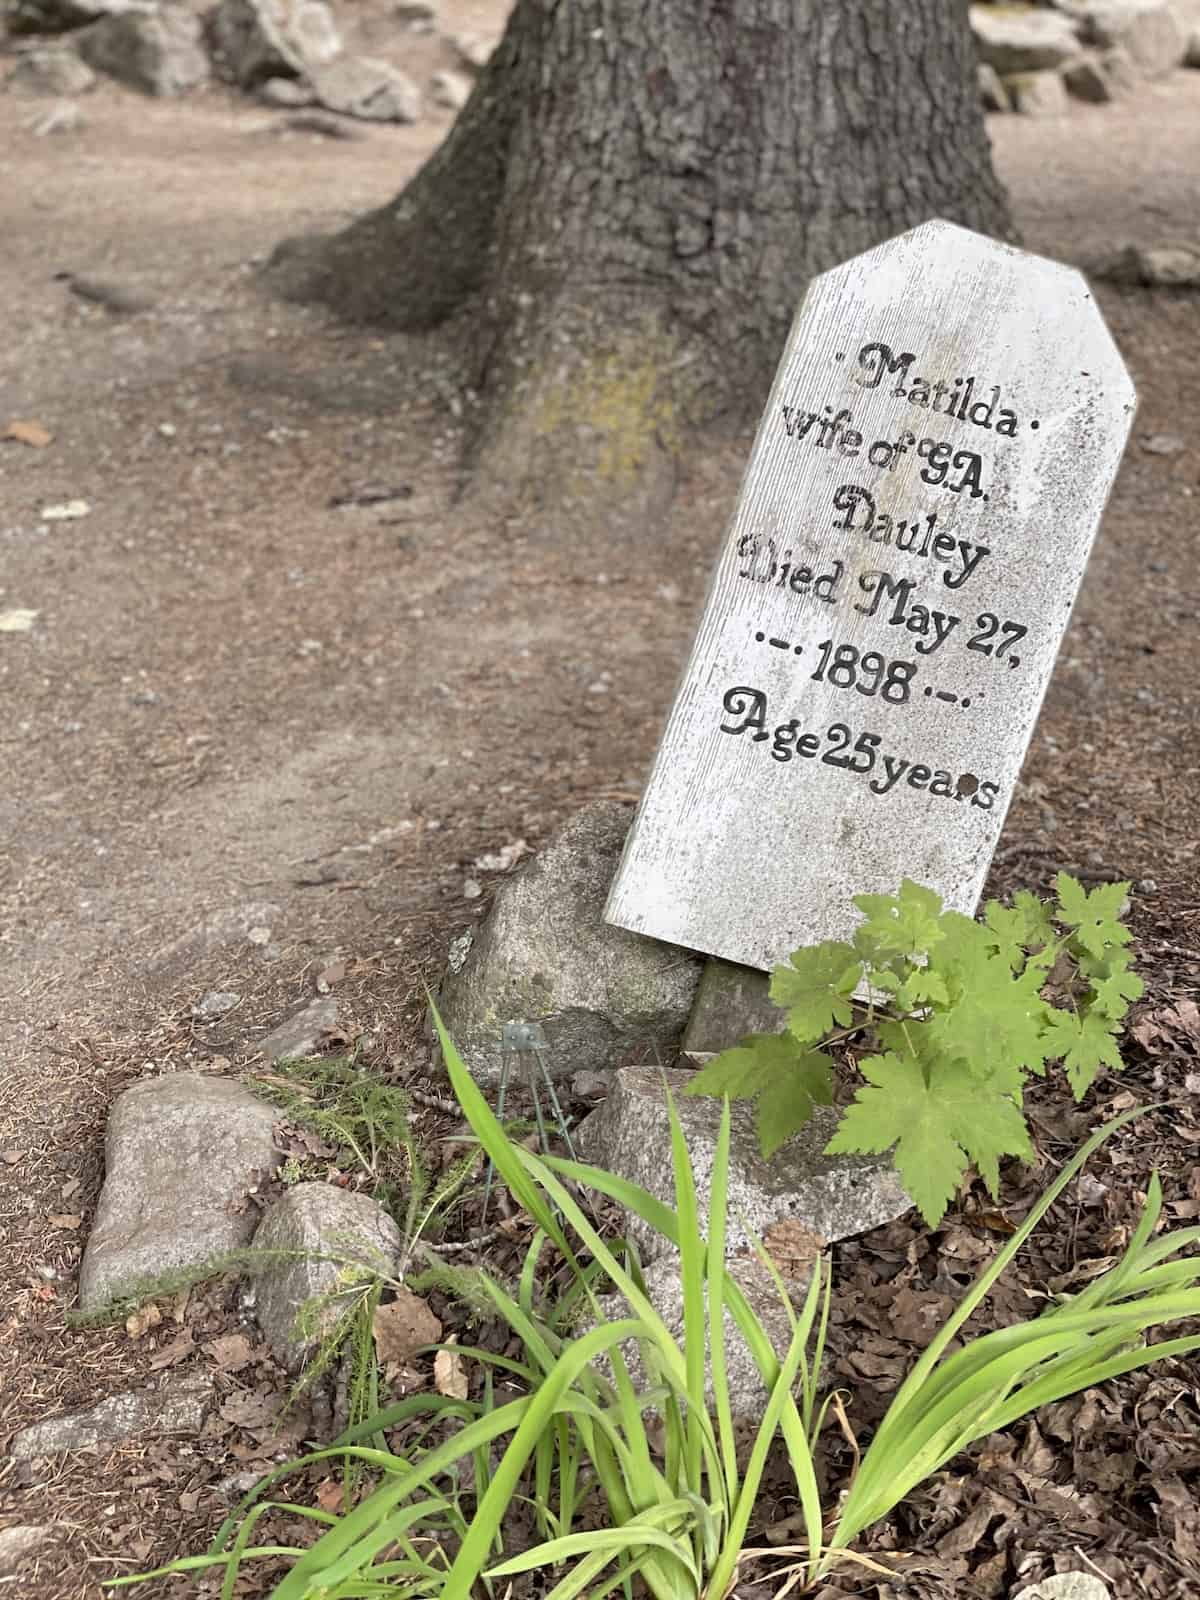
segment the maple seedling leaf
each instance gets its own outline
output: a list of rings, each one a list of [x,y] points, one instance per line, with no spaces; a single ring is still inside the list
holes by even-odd
[[[689,1095],[727,1095],[732,1099],[757,1097],[756,1124],[762,1154],[766,1160],[811,1118],[815,1104],[832,1104],[832,1068],[830,1058],[819,1051],[804,1049],[790,1033],[750,1035],[742,1044],[719,1054],[692,1079],[685,1092]]]
[[[1055,942],[1055,932],[1047,907],[1030,891],[1019,891],[1011,908],[1003,906],[997,901],[990,901],[986,907],[985,918],[989,947],[997,954],[1007,959],[1011,970],[1018,971],[1025,965],[1027,951],[1044,949]]]
[[[1045,1004],[1040,994],[1045,975],[1036,967],[1015,978],[1006,957],[988,950],[985,942],[978,940],[957,949],[951,966],[953,1005],[930,1018],[930,1036],[941,1056],[966,1062],[975,1076],[1017,1091],[1023,1070],[1040,1072],[1049,1053],[1045,1036]]]
[[[1118,919],[1130,888],[1129,882],[1102,885],[1089,893],[1079,882],[1067,873],[1059,872],[1055,879],[1059,919],[1074,930],[1073,937],[1085,951],[1099,959],[1112,947],[1126,945],[1133,935]]]
[[[821,1037],[835,1026],[849,1026],[853,1013],[848,998],[859,984],[862,974],[862,962],[849,945],[836,941],[826,942],[796,951],[787,963],[774,969],[770,985],[770,999],[788,1012],[788,1030],[800,1043],[808,1043]]]
[[[1059,1011],[1055,1015],[1048,1039],[1048,1055],[1061,1057],[1075,1100],[1080,1101],[1103,1065],[1119,1072],[1124,1065],[1117,1046],[1117,1035],[1111,1019],[1096,1011],[1089,1011],[1079,1018],[1069,1011]]]
[[[1123,1018],[1130,1004],[1143,996],[1145,985],[1140,976],[1130,968],[1128,956],[1122,952],[1111,957],[1109,961],[1097,964],[1088,976],[1092,993],[1089,1012],[1097,1012],[1114,1021]]]
[[[890,1053],[860,1061],[860,1068],[868,1082],[847,1109],[835,1135],[826,1148],[827,1153],[883,1153],[895,1146],[895,1165],[906,1190],[931,1228],[939,1223],[969,1164],[975,1163],[993,1195],[998,1181],[999,1157],[1011,1154],[1030,1160],[1033,1154],[1022,1113],[1012,1098],[1004,1093],[986,1093],[964,1062],[938,1059],[926,1071],[915,1056]]]
[[[854,897],[854,903],[866,919],[856,934],[856,946],[870,959],[877,956],[928,954],[946,937],[941,918],[943,901],[935,892],[905,877],[897,896],[863,895]]]

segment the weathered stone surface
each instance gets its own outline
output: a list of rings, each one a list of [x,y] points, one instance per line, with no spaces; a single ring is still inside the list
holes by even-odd
[[[690,1057],[702,1059],[737,1044],[749,1034],[783,1032],[786,1024],[785,1013],[769,999],[769,975],[758,970],[711,958],[705,964],[681,1048]]]
[[[292,1188],[268,1210],[253,1238],[255,1251],[313,1252],[353,1258],[349,1268],[339,1262],[298,1257],[266,1262],[253,1270],[257,1320],[276,1357],[291,1372],[299,1370],[315,1350],[321,1333],[337,1321],[338,1307],[323,1307],[307,1333],[298,1326],[302,1314],[314,1297],[328,1294],[356,1261],[388,1274],[395,1271],[402,1242],[396,1225],[383,1209],[367,1196],[320,1183],[305,1183]]]
[[[106,1175],[80,1272],[80,1304],[84,1311],[96,1310],[166,1273],[203,1266],[226,1252],[248,1244],[259,1219],[251,1197],[272,1174],[279,1160],[272,1132],[280,1114],[236,1083],[186,1071],[137,1082],[121,1094],[111,1110],[106,1137]]]
[[[1113,281],[1171,288],[1192,288],[1200,286],[1200,242],[1169,242],[1154,246],[1129,245],[1103,266],[1103,274]]]
[[[1013,1600],[1110,1600],[1111,1591],[1101,1578],[1091,1573],[1078,1571],[1054,1575],[1021,1590],[1013,1596]]]
[[[671,713],[604,914],[621,928],[767,970],[799,946],[848,937],[856,927],[855,895],[894,894],[905,876],[933,889],[953,911],[975,911],[1135,409],[1134,386],[1083,278],[1071,269],[944,222],[928,222],[812,280],[782,355]]]
[[[782,1360],[792,1337],[787,1310],[769,1273],[756,1256],[744,1255],[729,1258],[727,1268],[756,1314],[777,1356]],[[750,1419],[761,1418],[768,1394],[752,1355],[728,1308],[725,1313],[725,1354],[731,1410],[735,1418]],[[684,1309],[681,1268],[677,1257],[662,1257],[649,1264],[644,1273],[647,1295],[675,1340],[683,1348]],[[635,1388],[645,1385],[645,1375],[636,1340],[621,1346]],[[621,1294],[611,1294],[601,1299],[601,1309],[609,1322],[630,1314],[628,1304]],[[795,1310],[802,1305],[807,1282],[785,1281]],[[706,1392],[710,1408],[714,1400],[711,1382],[710,1347],[705,1320]]]
[[[499,36],[480,33],[462,33],[450,37],[449,41],[463,67],[470,72],[477,76],[487,64],[499,42]]]
[[[309,66],[327,63],[339,56],[342,46],[331,9],[321,0],[221,0],[208,17],[208,38],[225,74],[243,88],[252,88],[271,80],[301,77]]]
[[[268,105],[286,108],[297,108],[310,106],[315,103],[315,94],[308,84],[296,79],[277,77],[271,77],[262,83],[258,91],[260,99]]]
[[[978,78],[980,95],[985,111],[994,112],[1006,112],[1011,110],[1011,103],[1006,89],[1000,76],[992,66],[985,62],[980,62],[978,69]]]
[[[323,997],[312,1001],[260,1041],[257,1047],[260,1053],[272,1061],[306,1058],[319,1053],[322,1036],[338,1024],[338,1003],[333,997]]]
[[[234,1009],[241,1001],[241,995],[235,992],[214,990],[206,993],[192,1007],[191,1014],[194,1020],[202,1022],[210,1022],[218,1019]]]
[[[164,973],[177,972],[192,965],[217,951],[249,943],[251,933],[265,927],[269,930],[282,911],[278,903],[251,901],[211,913],[182,935],[159,949],[153,961],[155,969]],[[76,289],[82,280],[75,277],[71,287]],[[255,943],[254,949],[261,952],[265,947]]]
[[[144,6],[146,0],[12,0],[4,15],[8,30],[13,35],[54,35],[80,28],[104,16]]]
[[[1101,53],[1099,59],[1102,68],[1114,93],[1132,93],[1139,85],[1142,79],[1126,51],[1120,48],[1112,48]]]
[[[1053,69],[1063,64],[1079,51],[1078,26],[1073,19],[1058,12],[1017,5],[999,7],[977,4],[969,7],[970,23],[982,61],[1002,76]]]
[[[1044,71],[1011,76],[1004,80],[1015,110],[1023,114],[1037,116],[1053,116],[1065,114],[1069,106],[1069,98],[1062,76],[1057,71]]]
[[[367,120],[413,123],[419,120],[422,109],[421,89],[408,75],[384,61],[363,57],[342,56],[328,64],[314,67],[309,74],[319,103],[329,110]]]
[[[210,62],[203,47],[200,21],[185,11],[173,7],[159,11],[129,11],[105,17],[76,35],[79,53],[90,66],[130,86],[157,97],[176,97],[206,82],[210,76]]]
[[[7,79],[8,86],[23,92],[67,97],[87,92],[96,85],[96,75],[75,50],[66,45],[31,50],[20,56]]]
[[[149,1388],[103,1399],[91,1408],[31,1425],[14,1436],[8,1447],[10,1456],[17,1458],[40,1457],[149,1434],[194,1434],[200,1431],[214,1389],[210,1377],[190,1377],[165,1381],[161,1388]]]
[[[1168,0],[1103,0],[1089,9],[1087,17],[1087,38],[1101,47],[1120,47],[1126,52],[1137,70],[1146,77],[1160,76],[1182,63],[1187,49],[1187,34]]]
[[[461,109],[470,97],[474,87],[473,80],[465,74],[451,71],[440,71],[434,74],[430,84],[430,96],[434,103],[440,106],[455,110]]]
[[[458,951],[444,981],[438,1004],[448,1031],[476,1078],[495,1083],[501,1067],[501,1030],[506,1023],[540,1023],[547,1041],[546,1067],[556,1077],[614,1066],[628,1059],[637,1048],[670,1046],[683,1030],[699,982],[700,963],[686,952],[606,926],[601,913],[629,825],[628,809],[602,801],[580,811],[531,862],[499,888],[491,912],[467,952]]]
[[[739,1100],[732,1107],[727,1238],[731,1254],[751,1247],[750,1230],[760,1237],[774,1224],[791,1218],[829,1242],[849,1237],[890,1221],[912,1206],[887,1158],[863,1156],[826,1156],[823,1151],[837,1124],[837,1113],[824,1107],[767,1162],[761,1156],[751,1105]],[[699,1197],[702,1228],[707,1228],[707,1197],[721,1115],[721,1103],[712,1097],[688,1097],[683,1093],[695,1074],[687,1070],[632,1067],[618,1071],[610,1097],[579,1126],[575,1141],[587,1162],[628,1178],[673,1207],[674,1192],[666,1086],[675,1098]],[[640,1219],[630,1218],[629,1232],[646,1261],[670,1252],[670,1247]]]
[[[1089,103],[1106,103],[1114,98],[1115,87],[1112,79],[1097,59],[1090,57],[1082,57],[1062,70],[1062,80],[1070,96]]]
[[[24,1565],[58,1537],[59,1531],[54,1524],[14,1524],[0,1530],[0,1577],[8,1578],[17,1574]]]

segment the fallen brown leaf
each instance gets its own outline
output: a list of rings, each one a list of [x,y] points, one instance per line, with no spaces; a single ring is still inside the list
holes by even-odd
[[[374,1313],[373,1327],[377,1356],[385,1369],[405,1366],[419,1347],[437,1342],[442,1336],[442,1324],[423,1299],[401,1287],[394,1299],[378,1307]]]
[[[125,1322],[125,1329],[130,1338],[136,1339],[144,1336],[150,1329],[159,1325],[162,1320],[162,1314],[157,1304],[152,1302],[129,1316]]]
[[[39,449],[47,448],[53,439],[53,433],[36,420],[13,420],[6,427],[1,437]]]
[[[196,1348],[191,1329],[184,1329],[168,1344],[159,1349],[149,1363],[150,1370],[158,1371],[177,1364],[192,1354]]]
[[[445,1349],[438,1352],[435,1358],[434,1367],[435,1386],[441,1395],[465,1401],[469,1391],[468,1381],[462,1359],[457,1351]],[[452,1336],[448,1342],[453,1344],[456,1336]]]
[[[315,1496],[318,1506],[329,1513],[341,1513],[345,1507],[345,1497],[344,1484],[330,1476],[321,1481],[316,1490]]]
[[[206,1342],[203,1347],[205,1354],[209,1355],[223,1371],[235,1372],[246,1366],[253,1358],[253,1348],[249,1339],[245,1334],[233,1333]]]

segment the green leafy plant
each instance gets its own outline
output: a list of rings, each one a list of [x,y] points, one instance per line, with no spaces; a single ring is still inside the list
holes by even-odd
[[[1130,933],[1119,918],[1129,883],[1110,884],[1089,892],[1068,874],[1059,873],[1053,903],[1022,890],[1009,907],[991,900],[981,922],[944,908],[936,893],[906,879],[896,896],[860,895],[853,901],[864,917],[851,942],[827,941],[798,950],[771,975],[770,998],[787,1013],[786,1032],[752,1036],[708,1062],[686,1092],[755,1100],[760,1143],[766,1158],[833,1098],[833,1059],[822,1046],[862,1033],[875,1047],[856,1061],[864,1080],[827,1147],[828,1153],[883,1153],[891,1149],[903,1184],[931,1227],[940,1221],[968,1166],[974,1165],[995,1197],[1001,1156],[1032,1157],[1021,1097],[1029,1074],[1042,1076],[1051,1060],[1061,1061],[1076,1099],[1081,1099],[1102,1066],[1122,1068],[1116,1037],[1129,1004],[1143,993],[1142,981],[1131,968]],[[866,994],[867,1004],[857,1009],[853,997]]]
[[[337,1443],[270,1473],[221,1528],[210,1552],[114,1584],[223,1567],[222,1600],[231,1600],[243,1569],[255,1560],[285,1560],[289,1569],[271,1591],[275,1600],[342,1600],[381,1594],[459,1600],[506,1593],[508,1580],[541,1568],[549,1574],[548,1600],[602,1599],[638,1575],[655,1600],[726,1600],[752,1550],[746,1546],[768,1450],[779,1439],[792,1469],[805,1532],[792,1573],[795,1584],[812,1585],[853,1555],[853,1540],[962,1449],[1044,1405],[1151,1362],[1200,1348],[1200,1334],[1147,1344],[1148,1333],[1200,1313],[1200,1257],[1178,1254],[1200,1242],[1200,1226],[1156,1237],[1163,1199],[1155,1177],[1140,1221],[1119,1263],[1040,1317],[951,1348],[989,1290],[1096,1148],[1139,1113],[1127,1113],[1098,1131],[1068,1164],[948,1319],[900,1388],[838,1506],[823,1507],[814,1456],[827,1411],[818,1386],[830,1291],[823,1264],[817,1262],[800,1311],[787,1305],[792,1337],[779,1354],[725,1266],[730,1117],[725,1103],[711,1181],[709,1239],[701,1236],[690,1159],[672,1106],[675,1208],[615,1175],[512,1145],[444,1033],[445,1059],[466,1116],[504,1183],[538,1229],[513,1293],[488,1279],[494,1309],[520,1337],[523,1358],[464,1350],[487,1371],[479,1400],[413,1396],[350,1429]],[[682,1337],[673,1338],[647,1294],[635,1257],[606,1243],[575,1196],[586,1185],[630,1208],[680,1251],[684,1313]],[[344,1515],[269,1497],[277,1482],[302,1468],[356,1460],[379,1478],[374,1491]],[[763,1415],[747,1457],[736,1449],[726,1361],[726,1312],[747,1344],[764,1384]],[[587,1333],[563,1338],[560,1317],[539,1315],[535,1292],[540,1258],[555,1248],[597,1321]],[[310,1547],[253,1543],[256,1528],[273,1513],[291,1514],[323,1529]],[[517,1500],[529,1504],[540,1541],[514,1555],[504,1554],[505,1522]],[[419,1422],[425,1426],[400,1455],[364,1442],[372,1436]],[[630,1314],[606,1321],[598,1297],[608,1288],[619,1292]],[[648,1386],[636,1390],[623,1352],[636,1340]],[[517,1396],[498,1404],[497,1383]]]

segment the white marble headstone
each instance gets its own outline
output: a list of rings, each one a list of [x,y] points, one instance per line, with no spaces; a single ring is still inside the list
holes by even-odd
[[[1077,271],[935,220],[814,280],[796,319],[756,439],[688,664],[605,912],[612,924],[763,969],[802,944],[845,935],[856,923],[852,894],[895,891],[905,875],[935,888],[954,909],[975,910],[1135,409],[1135,389],[1084,280]]]

